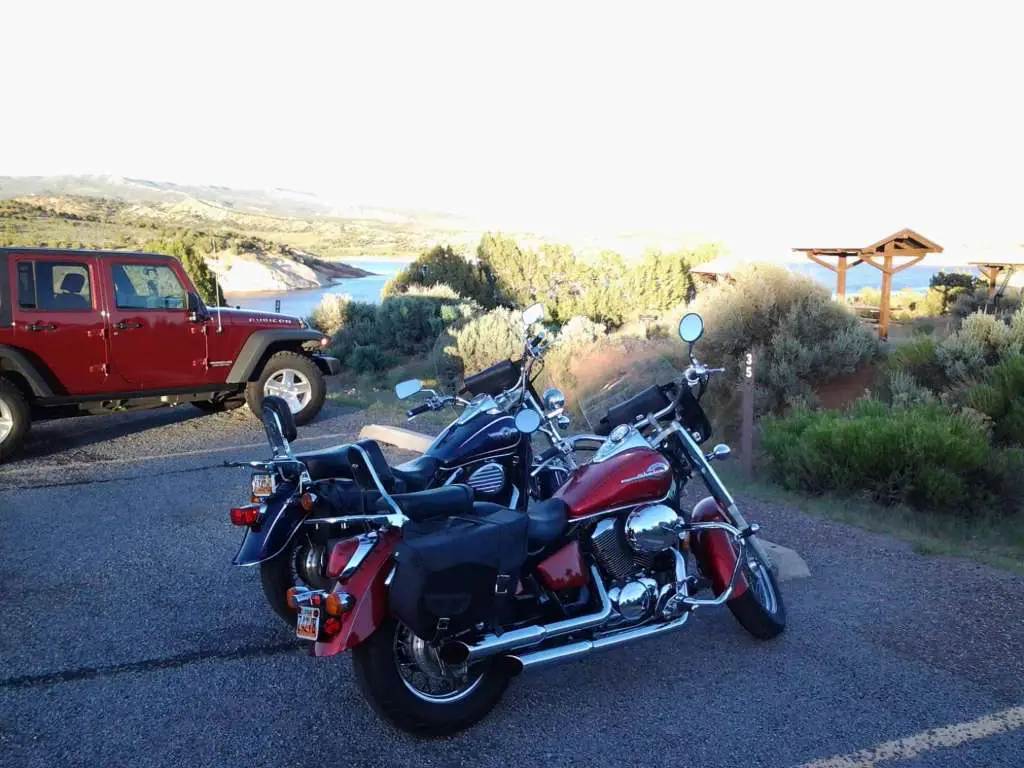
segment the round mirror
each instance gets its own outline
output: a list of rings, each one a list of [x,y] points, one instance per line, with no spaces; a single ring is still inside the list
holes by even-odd
[[[702,337],[704,330],[704,324],[700,315],[696,313],[686,313],[679,322],[679,335],[682,340],[692,344]]]
[[[399,383],[395,385],[395,394],[398,399],[405,399],[421,391],[423,388],[422,382],[417,379],[411,379]]]
[[[515,419],[515,426],[521,433],[530,434],[538,430],[541,424],[541,417],[536,411],[524,408],[517,413]]]
[[[523,311],[522,320],[525,326],[529,327],[543,319],[544,313],[544,308],[542,304],[534,304]]]
[[[544,391],[542,398],[545,409],[549,415],[554,412],[561,412],[564,408],[566,404],[566,399],[564,393],[559,389],[555,387],[550,387]]]

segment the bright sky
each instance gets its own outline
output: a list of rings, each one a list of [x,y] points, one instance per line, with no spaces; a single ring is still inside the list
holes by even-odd
[[[98,173],[239,187],[283,187],[311,191],[343,203],[409,205],[458,211],[503,227],[522,225],[594,232],[635,228],[719,233],[742,243],[782,242],[788,245],[861,245],[908,225],[939,241],[993,239],[1024,243],[1024,53],[1021,6],[1015,3],[728,2],[670,3],[614,2],[416,3],[279,2],[37,2],[7,3],[1,14],[5,113],[0,121],[0,175]]]

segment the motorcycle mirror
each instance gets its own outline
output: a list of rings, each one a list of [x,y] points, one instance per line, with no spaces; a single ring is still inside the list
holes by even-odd
[[[417,379],[411,379],[396,384],[394,389],[396,397],[401,400],[409,397],[423,390],[423,385],[421,381]]]
[[[678,330],[680,338],[691,345],[702,337],[704,332],[704,324],[701,316],[696,313],[687,313],[680,321]]]
[[[522,319],[525,326],[528,327],[540,321],[544,315],[544,309],[543,305],[538,303],[529,307],[523,311]]]
[[[529,409],[523,409],[516,414],[515,421],[516,428],[523,434],[531,434],[539,429],[541,422],[541,417],[536,411]]]

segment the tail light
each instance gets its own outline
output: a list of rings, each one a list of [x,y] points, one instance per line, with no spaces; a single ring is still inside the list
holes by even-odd
[[[300,496],[300,505],[304,511],[308,513],[312,511],[318,499],[317,495],[307,491]]]
[[[257,504],[251,504],[246,506],[230,509],[230,520],[233,525],[240,526],[250,526],[254,525],[259,521],[260,515],[260,506]]]
[[[337,579],[343,572],[352,559],[360,545],[360,537],[353,537],[341,541],[334,545],[328,558],[325,573],[328,578]]]
[[[331,617],[326,620],[322,626],[321,631],[324,635],[331,636],[336,635],[341,630],[342,624],[341,620],[335,617]]]

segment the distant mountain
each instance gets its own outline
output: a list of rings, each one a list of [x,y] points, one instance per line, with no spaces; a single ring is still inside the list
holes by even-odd
[[[236,212],[281,217],[330,217],[357,220],[372,220],[396,223],[418,223],[459,228],[459,217],[445,213],[384,207],[338,205],[311,193],[286,189],[237,189],[215,185],[187,185],[109,175],[65,175],[61,176],[26,176],[22,177],[0,176],[0,199],[34,196],[77,196],[112,199],[129,203],[176,203],[191,200],[197,200]]]

